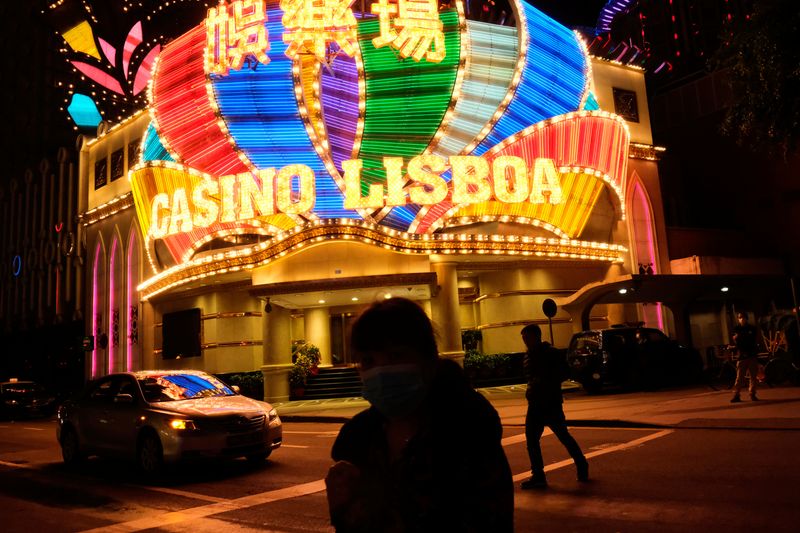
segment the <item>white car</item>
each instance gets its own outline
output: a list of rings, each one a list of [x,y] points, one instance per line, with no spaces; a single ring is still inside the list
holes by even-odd
[[[148,474],[158,473],[165,463],[204,457],[243,457],[258,462],[265,460],[282,443],[282,423],[276,411],[270,404],[243,396],[213,376],[199,371],[156,371],[111,374],[90,382],[80,396],[63,404],[58,411],[57,437],[65,464],[76,464],[90,455],[113,456],[136,460],[141,469]]]

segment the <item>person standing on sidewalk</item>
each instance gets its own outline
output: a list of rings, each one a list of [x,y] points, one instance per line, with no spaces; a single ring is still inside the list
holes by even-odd
[[[747,322],[747,316],[740,311],[737,315],[738,324],[734,330],[733,339],[737,349],[738,353],[736,380],[734,384],[734,395],[730,403],[736,403],[741,402],[740,391],[744,387],[745,375],[749,374],[749,392],[751,400],[757,401],[757,386],[758,364],[757,333],[756,328]]]
[[[538,325],[530,324],[522,329],[521,334],[527,350],[524,361],[526,377],[528,381],[526,395],[528,406],[525,425],[526,443],[531,466],[531,477],[521,483],[521,489],[538,489],[547,487],[540,441],[545,426],[549,427],[568,451],[576,466],[578,481],[584,482],[589,480],[588,463],[578,444],[568,431],[563,410],[562,382],[568,378],[569,370],[566,359],[560,351],[541,339],[542,333]]]
[[[413,301],[400,297],[373,303],[353,324],[350,341],[363,384],[363,396],[371,405],[343,425],[333,445],[331,455],[335,462],[325,479],[331,522],[338,533],[431,531],[512,533],[514,526],[514,486],[511,472],[502,444],[502,425],[495,408],[468,383],[461,367],[454,361],[440,358],[432,325],[424,311]]]

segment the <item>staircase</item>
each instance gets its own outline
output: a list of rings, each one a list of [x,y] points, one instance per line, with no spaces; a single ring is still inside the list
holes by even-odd
[[[302,399],[321,399],[334,398],[357,397],[361,397],[362,385],[358,372],[355,368],[349,367],[333,367],[329,368],[320,368],[318,374],[314,376],[309,376]]]

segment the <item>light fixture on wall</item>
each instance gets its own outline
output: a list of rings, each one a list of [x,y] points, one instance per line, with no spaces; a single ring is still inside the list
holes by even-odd
[[[264,312],[266,313],[270,313],[272,310],[273,309],[271,304],[270,302],[270,298],[266,298],[266,303],[264,307]]]

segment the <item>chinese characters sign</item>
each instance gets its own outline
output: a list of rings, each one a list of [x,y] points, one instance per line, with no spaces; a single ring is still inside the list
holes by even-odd
[[[380,25],[380,36],[373,39],[373,44],[377,49],[389,45],[398,50],[403,58],[413,57],[414,61],[420,61],[424,56],[428,61],[437,63],[443,60],[446,52],[443,25],[439,18],[437,0],[397,0],[396,4],[390,3],[390,0],[379,0],[371,8],[373,14],[379,15]]]
[[[312,53],[321,61],[327,62],[327,43],[336,43],[345,54],[352,57],[357,51],[357,28],[355,18],[350,7],[352,0],[281,0],[280,6],[285,12],[282,22],[286,30],[283,36],[284,42],[288,44],[286,55],[291,58],[295,58],[304,51]]]
[[[263,64],[270,62],[265,52],[270,49],[265,23],[267,18],[264,0],[239,0],[227,5],[221,0],[218,7],[209,9],[206,21],[207,41],[207,62],[206,71],[210,74],[227,75],[230,69],[240,70],[250,57]]]

